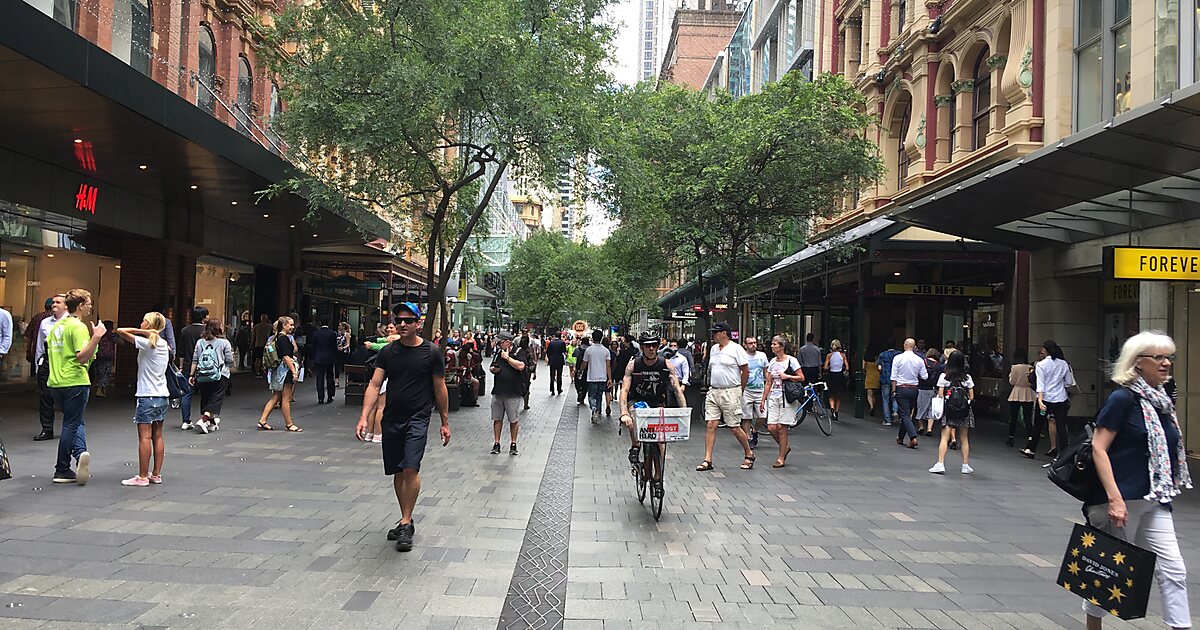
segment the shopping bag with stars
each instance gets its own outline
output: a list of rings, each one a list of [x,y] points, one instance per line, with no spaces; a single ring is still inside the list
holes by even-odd
[[[1156,554],[1110,535],[1088,525],[1076,524],[1063,559],[1057,581],[1060,586],[1122,619],[1128,620],[1145,617],[1150,589],[1154,576]]]

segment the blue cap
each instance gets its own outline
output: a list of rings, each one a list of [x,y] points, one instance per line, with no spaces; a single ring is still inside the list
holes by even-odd
[[[413,315],[419,318],[421,317],[421,311],[419,307],[416,303],[412,302],[399,302],[396,308],[403,308],[410,311]]]

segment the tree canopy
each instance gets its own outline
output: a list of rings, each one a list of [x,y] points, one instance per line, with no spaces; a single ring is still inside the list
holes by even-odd
[[[841,77],[826,74],[811,82],[791,72],[757,93],[734,99],[727,93],[709,95],[670,85],[641,84],[618,94],[615,112],[608,125],[609,142],[600,154],[604,195],[612,213],[625,225],[652,236],[676,266],[695,269],[703,301],[707,301],[706,274],[723,273],[728,278],[730,310],[736,301],[736,287],[747,262],[777,248],[784,234],[806,234],[814,221],[837,212],[840,200],[859,184],[877,179],[883,166],[866,133],[875,120],[864,112],[864,99]]]
[[[429,266],[427,278],[431,311],[441,305],[448,280],[509,167],[519,165],[524,177],[549,182],[575,157],[587,153],[595,144],[611,81],[603,67],[612,33],[600,16],[611,0],[376,0],[367,6],[340,2],[290,3],[271,25],[260,25],[268,46],[286,106],[276,123],[289,157],[303,172],[279,186],[306,196],[311,203],[350,215],[363,205],[384,215],[406,240],[422,244]]]

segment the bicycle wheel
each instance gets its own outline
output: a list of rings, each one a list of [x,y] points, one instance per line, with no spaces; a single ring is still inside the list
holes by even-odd
[[[665,457],[663,457],[657,444],[650,444],[646,449],[647,461],[652,462],[651,471],[656,467],[652,464],[656,464],[660,479],[664,478]],[[660,518],[662,513],[664,500],[663,493],[655,492],[652,487],[650,494],[650,504],[653,516],[657,522]],[[648,484],[654,483],[648,480]]]
[[[647,492],[647,480],[644,474],[644,464],[642,463],[632,465],[636,488],[636,494],[639,502],[644,503]]]
[[[821,431],[826,436],[832,436],[832,415],[830,411],[824,404],[818,400],[813,403],[813,414],[815,418],[815,422]]]

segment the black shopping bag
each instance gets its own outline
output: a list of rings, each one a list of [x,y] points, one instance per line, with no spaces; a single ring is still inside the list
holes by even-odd
[[[1156,557],[1154,553],[1103,532],[1089,525],[1076,524],[1062,562],[1057,582],[1060,586],[1122,619],[1129,620],[1145,617],[1150,589],[1154,576]]]
[[[12,478],[11,468],[7,453],[7,452],[1,439],[0,442],[0,481],[6,480]]]

